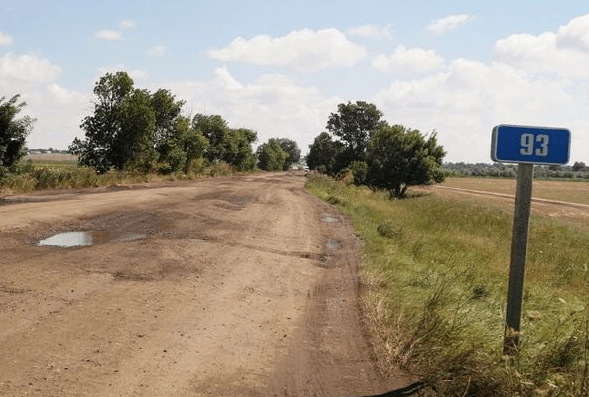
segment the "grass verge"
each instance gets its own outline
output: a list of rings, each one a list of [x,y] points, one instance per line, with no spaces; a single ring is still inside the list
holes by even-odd
[[[203,159],[196,159],[186,174],[182,172],[165,174],[157,173],[144,173],[132,170],[128,171],[122,171],[112,170],[102,174],[97,174],[95,169],[91,167],[80,166],[74,161],[28,161],[20,163],[13,172],[5,175],[0,175],[0,194],[7,194],[26,193],[34,191],[50,189],[67,189],[117,185],[122,184],[131,184],[199,178],[206,177],[226,176],[238,173],[232,167],[225,163],[221,163],[205,166]]]
[[[307,190],[335,206],[351,218],[356,232],[364,242],[361,276],[366,287],[361,301],[380,365],[383,370],[399,367],[423,377],[442,396],[588,396],[587,373],[587,358],[589,350],[587,301],[589,296],[589,227],[545,218],[531,218],[522,323],[523,336],[519,358],[514,360],[502,355],[507,283],[511,240],[512,214],[490,204],[444,199],[429,194],[404,200],[389,200],[387,195],[343,184],[320,175],[313,175],[307,181]]]

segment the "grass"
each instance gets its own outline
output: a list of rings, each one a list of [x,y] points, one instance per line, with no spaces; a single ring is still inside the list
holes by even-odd
[[[228,176],[237,173],[229,164],[222,163],[206,166],[203,159],[195,159],[187,173],[180,172],[171,174],[145,173],[133,170],[127,171],[112,170],[98,175],[93,167],[78,166],[76,161],[67,161],[29,160],[23,161],[16,166],[14,172],[0,177],[0,194],[7,194],[26,193],[34,191],[50,189],[67,189],[142,183],[201,178],[202,177]]]
[[[379,363],[384,370],[399,367],[424,377],[443,396],[587,396],[586,356],[588,352],[589,250],[589,226],[534,216],[531,221],[525,284],[522,324],[523,335],[519,359],[513,360],[502,356],[507,283],[510,254],[512,213],[490,203],[444,199],[431,194],[403,200],[389,200],[387,195],[339,183],[322,176],[312,176],[306,187],[317,196],[335,205],[351,218],[357,234],[362,238],[364,261],[361,274],[367,292],[361,297],[366,320],[372,332]]]

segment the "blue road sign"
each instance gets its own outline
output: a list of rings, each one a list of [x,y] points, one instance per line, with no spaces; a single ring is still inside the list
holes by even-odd
[[[491,154],[492,161],[501,162],[563,165],[569,162],[570,146],[570,130],[561,128],[552,128],[506,125],[495,126],[492,133]]]

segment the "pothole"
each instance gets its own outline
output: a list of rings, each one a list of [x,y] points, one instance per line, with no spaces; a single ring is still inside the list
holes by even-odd
[[[340,241],[331,239],[329,239],[325,244],[326,248],[330,249],[331,250],[336,250],[340,249],[342,245]]]
[[[144,239],[148,236],[147,235],[127,233],[113,233],[106,231],[98,231],[96,232],[72,232],[60,233],[52,236],[39,242],[37,246],[53,246],[67,248],[85,246],[89,246],[108,243],[118,243],[134,241]]]
[[[321,219],[324,222],[329,223],[336,222],[340,222],[340,219],[333,216],[329,214],[324,213]]]

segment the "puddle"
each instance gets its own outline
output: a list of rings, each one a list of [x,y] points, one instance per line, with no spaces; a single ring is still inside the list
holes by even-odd
[[[341,220],[339,219],[334,217],[328,214],[323,214],[322,218],[321,219],[322,221],[327,223],[338,222]]]
[[[130,233],[114,234],[110,232],[102,231],[97,232],[69,232],[57,234],[39,242],[37,246],[54,246],[68,248],[72,247],[87,246],[108,243],[117,243],[134,241],[146,238],[146,235],[132,234]]]
[[[329,249],[333,250],[337,250],[341,248],[342,245],[340,241],[331,239],[329,239],[325,244],[325,246]]]

